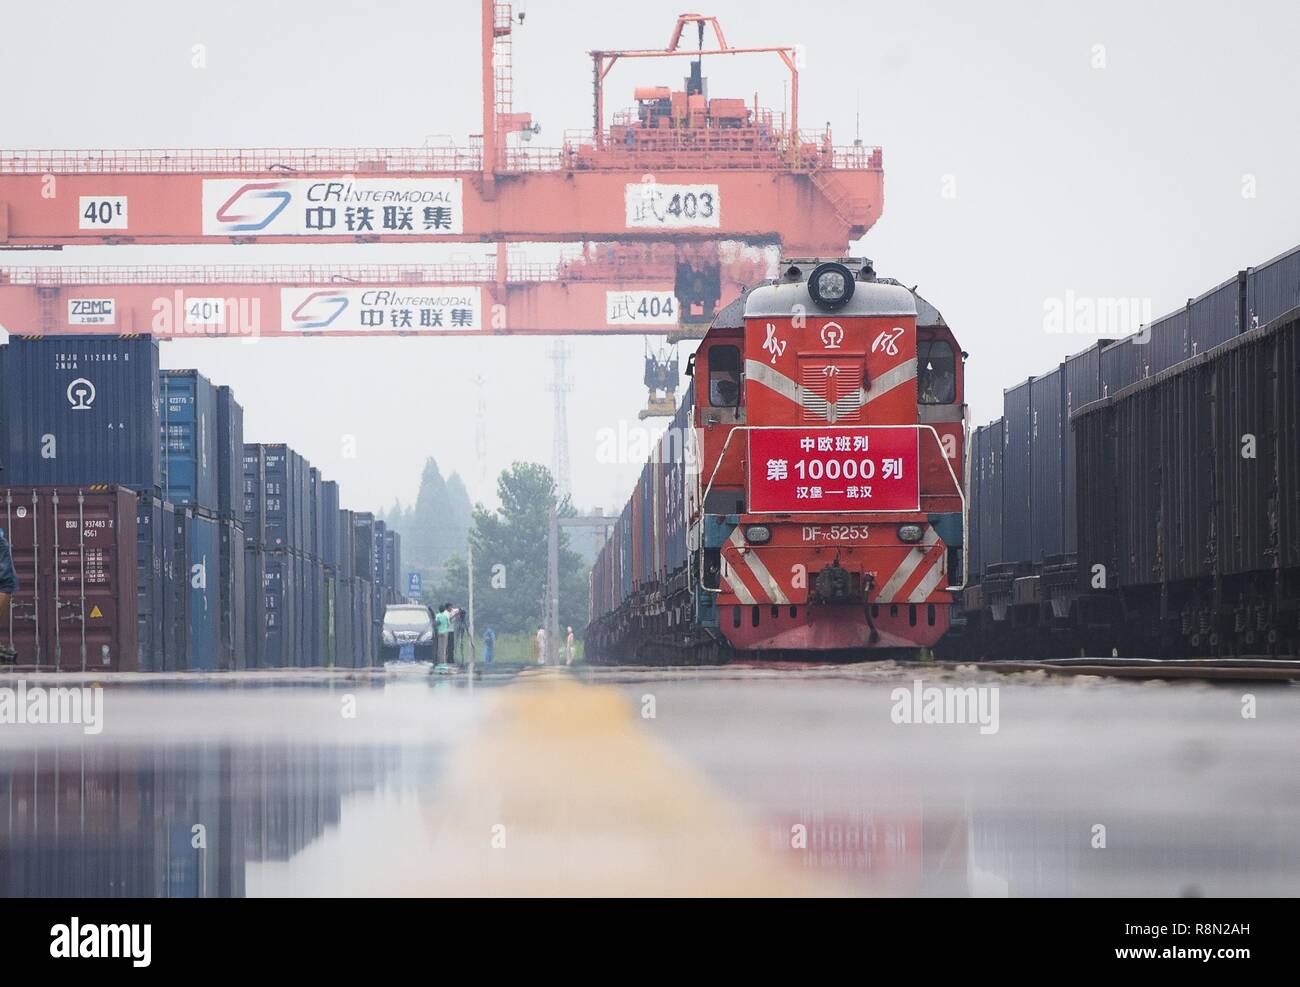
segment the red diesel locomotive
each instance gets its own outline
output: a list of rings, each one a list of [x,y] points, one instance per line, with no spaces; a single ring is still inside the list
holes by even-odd
[[[941,315],[911,289],[875,275],[869,260],[783,261],[783,277],[754,288],[720,311],[688,365],[691,385],[593,566],[587,653],[593,660],[631,662],[716,662],[738,657],[847,660],[911,654],[934,645],[948,628],[954,593],[963,584],[965,415],[962,353]]]

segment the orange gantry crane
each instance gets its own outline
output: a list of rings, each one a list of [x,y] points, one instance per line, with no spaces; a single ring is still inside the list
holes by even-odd
[[[715,17],[681,14],[665,50],[593,51],[594,129],[566,135],[559,148],[533,146],[540,128],[512,106],[511,47],[515,24],[510,3],[482,0],[483,130],[464,147],[178,150],[0,150],[0,249],[57,249],[70,244],[497,243],[495,262],[463,268],[392,265],[342,269],[309,267],[0,269],[0,327],[20,333],[154,332],[161,336],[246,334],[256,318],[258,334],[638,333],[685,336],[755,276],[753,250],[765,247],[806,255],[841,254],[878,219],[884,200],[880,149],[861,145],[836,146],[828,130],[810,135],[798,128],[798,62],[794,47],[730,47]],[[776,53],[790,71],[790,117],[742,99],[708,97],[704,58]],[[604,121],[605,79],[618,61],[691,57],[683,90],[654,85],[635,89],[635,107]],[[508,263],[508,243],[583,243],[582,256],[551,269]],[[696,49],[681,46],[692,26],[698,35]]]
[[[718,259],[721,275],[711,287],[675,283],[671,270],[676,254],[673,250],[631,250],[587,250],[582,256],[554,264],[510,263],[501,281],[496,260],[442,264],[136,266],[132,267],[60,266],[0,268],[0,328],[25,334],[92,333],[149,333],[160,338],[203,336],[282,336],[655,334],[672,336],[681,331],[683,317],[677,303],[679,293],[705,299],[706,309],[767,274],[766,255],[743,251],[732,260]],[[687,312],[685,322],[701,319]]]
[[[680,16],[667,50],[594,52],[596,127],[591,133],[569,133],[560,148],[534,148],[529,139],[539,132],[528,114],[513,111],[510,84],[511,4],[482,0],[485,21],[483,45],[484,129],[467,147],[105,150],[0,150],[0,246],[36,248],[78,244],[314,243],[335,242],[537,242],[707,239],[781,244],[803,254],[834,244],[839,251],[879,219],[883,193],[880,150],[862,146],[836,147],[827,131],[808,136],[797,128],[798,71],[793,47],[729,48],[715,18],[691,14]],[[791,71],[791,120],[739,99],[707,99],[702,58],[778,52]],[[604,79],[619,59],[695,58],[685,92],[664,86],[636,89],[637,107],[603,124]],[[678,47],[688,24],[698,25],[702,45],[695,51]],[[702,48],[704,25],[714,27],[718,48]]]

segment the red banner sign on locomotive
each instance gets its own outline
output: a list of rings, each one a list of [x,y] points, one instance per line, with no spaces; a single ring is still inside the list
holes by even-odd
[[[857,511],[918,511],[920,506],[919,463],[919,432],[912,427],[867,426],[843,428],[790,428],[755,429],[749,433],[749,512],[754,513],[812,513]]]

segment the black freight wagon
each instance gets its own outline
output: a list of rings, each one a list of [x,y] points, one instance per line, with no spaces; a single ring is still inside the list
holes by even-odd
[[[1093,612],[1109,614],[1103,622],[1121,653],[1155,655],[1274,653],[1300,650],[1300,423],[1300,311],[1249,332],[1078,413],[1073,421],[1082,485],[1079,536],[1080,587]]]
[[[972,434],[967,493],[972,564],[962,602],[965,617],[944,647],[962,656],[1075,655],[1094,644],[1109,653],[1117,586],[1169,588],[1193,580],[1259,573],[1260,558],[1289,558],[1286,519],[1295,506],[1294,475],[1300,456],[1277,456],[1270,471],[1227,472],[1230,435],[1297,450],[1294,402],[1287,404],[1293,373],[1283,339],[1273,351],[1240,343],[1268,325],[1271,333],[1300,306],[1300,246],[1256,267],[1246,268],[1123,340],[1103,340],[1065,360],[1057,369],[1004,392],[1004,417]],[[1265,605],[1256,601],[1232,606],[1231,631],[1223,630],[1223,602],[1188,604],[1175,636],[1189,648],[1220,650],[1268,645],[1287,632],[1288,604]],[[1164,598],[1154,619],[1166,632],[1177,603]],[[1001,462],[994,464],[993,428],[1002,428]],[[1279,600],[1290,599],[1285,578],[1277,577]],[[1148,614],[1123,611],[1126,620],[1140,623]],[[1232,373],[1204,368],[1232,361]],[[1121,457],[1118,442],[1130,443]]]

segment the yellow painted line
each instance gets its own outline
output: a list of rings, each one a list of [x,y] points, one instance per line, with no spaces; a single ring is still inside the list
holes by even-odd
[[[432,852],[412,854],[412,868],[389,893],[424,895],[523,896],[688,896],[813,895],[842,893],[830,880],[796,869],[765,845],[761,830],[743,811],[654,739],[654,721],[641,722],[638,707],[614,687],[580,685],[561,669],[539,668],[522,672],[515,683],[496,694],[485,724],[464,745],[423,810],[425,828],[432,840]]]

